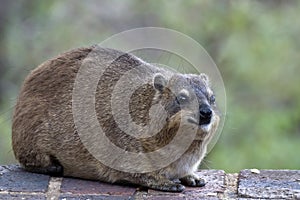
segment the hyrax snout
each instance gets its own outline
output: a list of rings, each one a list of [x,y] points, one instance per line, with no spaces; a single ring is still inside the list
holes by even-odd
[[[183,190],[185,186],[202,186],[206,183],[194,173],[205,155],[207,146],[217,130],[219,119],[216,109],[215,97],[211,89],[207,75],[181,74],[149,64],[132,55],[115,50],[94,46],[87,48],[81,48],[69,51],[45,62],[31,72],[24,82],[17,101],[13,117],[12,142],[15,156],[25,169],[32,172],[77,177],[115,183],[128,182],[159,190],[179,192]],[[107,143],[101,144],[102,139],[98,140],[90,133],[97,135],[99,131],[88,121],[95,114],[97,124],[103,132]],[[80,74],[83,69],[88,73],[80,80]],[[95,87],[87,83],[97,78]],[[108,143],[113,143],[112,150],[104,146]],[[84,135],[88,134],[88,141],[90,145],[86,145]],[[123,151],[123,155],[118,155],[114,149]],[[93,101],[92,107],[87,102],[88,97]],[[88,93],[90,90],[94,92],[91,99]],[[135,84],[140,81],[140,85]]]

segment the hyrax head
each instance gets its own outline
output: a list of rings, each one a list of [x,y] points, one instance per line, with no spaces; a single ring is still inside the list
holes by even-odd
[[[193,127],[194,131],[196,127],[197,134],[202,139],[205,134],[202,133],[210,133],[218,124],[219,118],[216,113],[216,108],[215,97],[210,87],[208,75],[204,74],[197,75],[191,74],[175,74],[170,78],[168,79],[161,74],[156,74],[153,81],[154,87],[160,95],[160,101],[169,115],[169,124],[173,125],[180,123],[186,127]]]

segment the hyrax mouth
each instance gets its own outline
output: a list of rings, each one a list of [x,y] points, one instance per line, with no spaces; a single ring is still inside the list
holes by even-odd
[[[211,120],[207,123],[202,123],[200,122],[199,124],[198,120],[197,120],[193,117],[189,117],[187,121],[192,124],[197,126],[199,130],[201,130],[203,132],[209,132],[209,131],[211,127]]]
[[[213,115],[213,111],[211,110],[210,106],[206,104],[201,104],[199,108],[199,120],[195,119],[197,118],[192,117],[188,118],[188,122],[189,122],[198,126],[198,128],[206,132],[207,131],[209,131]]]

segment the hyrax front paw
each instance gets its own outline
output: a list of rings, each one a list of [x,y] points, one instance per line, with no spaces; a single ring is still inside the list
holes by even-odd
[[[134,177],[129,180],[131,183],[135,183],[152,189],[170,192],[182,192],[185,188],[182,184],[175,182],[172,181],[163,176],[159,175],[148,175],[146,174],[140,177]]]
[[[198,176],[193,174],[194,175],[189,175],[184,177],[180,179],[181,183],[187,186],[196,187],[201,187],[205,186],[206,183],[204,179],[199,178]]]
[[[170,192],[182,192],[185,188],[182,184],[174,183],[169,183],[167,184],[152,186],[153,190],[154,189]]]

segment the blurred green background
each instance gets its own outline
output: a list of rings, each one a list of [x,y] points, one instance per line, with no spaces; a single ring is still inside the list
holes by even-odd
[[[11,147],[11,117],[20,86],[28,73],[42,62],[68,49],[99,43],[113,34],[129,29],[147,26],[156,26],[174,29],[188,35],[200,43],[209,53],[219,68],[225,84],[227,95],[227,119],[220,139],[203,163],[202,168],[212,168],[223,169],[229,172],[235,172],[244,168],[276,168],[299,169],[300,163],[300,48],[300,1],[284,0],[268,0],[220,1],[202,0],[174,1],[104,0],[98,1],[94,0],[82,1],[69,0],[63,1],[56,0],[48,1],[33,0],[19,1],[1,0],[0,17],[0,164],[15,163]]]

